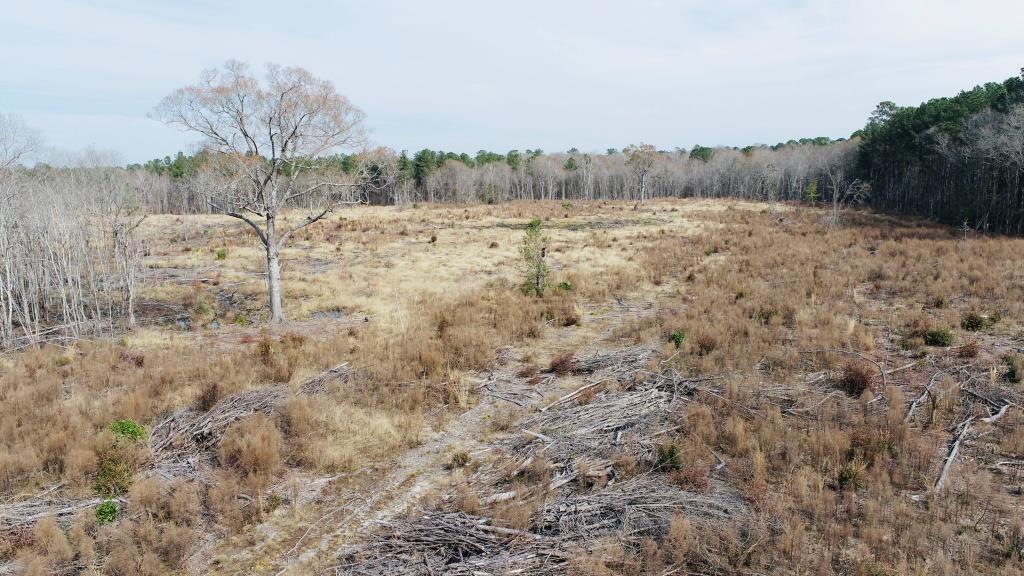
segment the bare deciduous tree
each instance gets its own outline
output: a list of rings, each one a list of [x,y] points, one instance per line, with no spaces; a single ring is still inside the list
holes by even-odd
[[[627,157],[626,163],[636,179],[639,191],[639,202],[642,204],[645,200],[648,182],[651,173],[657,159],[657,150],[653,145],[641,143],[642,144],[629,146],[623,150]]]
[[[845,174],[846,163],[836,163],[828,166],[826,171],[831,191],[832,209],[826,223],[831,227],[839,226],[843,208],[848,205],[862,202],[870,194],[870,186],[858,179],[848,181]]]
[[[362,122],[364,114],[337,91],[329,81],[318,79],[302,68],[269,65],[262,82],[250,73],[246,64],[230,60],[223,68],[204,71],[198,83],[173,92],[158,105],[154,114],[167,123],[202,134],[226,179],[210,200],[217,210],[243,221],[255,230],[266,252],[268,297],[272,322],[284,320],[281,296],[281,275],[280,252],[294,232],[321,219],[342,201],[337,196],[337,190],[348,184],[315,178],[311,181],[299,177],[314,176],[317,159],[336,149],[355,147],[363,142]],[[309,211],[303,219],[282,229],[278,228],[281,211],[287,204],[300,201]]]
[[[133,324],[135,287],[143,271],[142,242],[138,230],[143,214],[137,191],[146,185],[137,181],[138,176],[122,169],[85,164],[74,168],[16,171],[12,175],[12,194],[0,203],[0,347],[77,337],[83,333],[114,332],[122,318]]]
[[[36,132],[26,125],[18,115],[0,113],[0,170],[9,170],[24,160],[31,154],[38,149],[40,141]]]

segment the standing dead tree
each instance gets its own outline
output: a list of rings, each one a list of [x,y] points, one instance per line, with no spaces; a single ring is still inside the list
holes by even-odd
[[[271,321],[283,322],[280,252],[294,232],[323,218],[338,204],[352,201],[339,199],[337,191],[350,184],[318,178],[318,159],[335,150],[355,147],[363,142],[362,122],[364,114],[335,90],[331,82],[317,78],[303,68],[268,65],[263,83],[252,75],[246,65],[237,61],[228,61],[223,68],[204,71],[197,84],[181,88],[163,99],[154,114],[167,123],[201,134],[226,179],[210,200],[213,207],[227,215],[243,221],[255,231],[266,252],[268,297]],[[286,205],[300,203],[309,211],[305,217],[283,229],[278,228],[282,210]]]
[[[865,200],[870,193],[870,185],[860,180],[848,181],[845,174],[847,162],[837,162],[827,166],[826,173],[831,191],[831,210],[826,223],[831,227],[839,227],[842,211],[848,204],[858,204]]]

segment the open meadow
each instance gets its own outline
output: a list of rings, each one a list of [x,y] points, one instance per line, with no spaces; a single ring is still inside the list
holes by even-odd
[[[647,202],[591,201],[350,207],[303,228],[282,252],[285,323],[267,323],[265,255],[249,228],[226,216],[156,214],[143,220],[144,272],[135,299],[137,326],[114,337],[88,336],[4,352],[0,362],[0,574],[506,574],[904,574],[1019,574],[1024,572],[1024,240],[987,236],[905,218],[849,210],[839,226],[826,226],[826,208],[734,200],[656,199]],[[524,291],[524,236],[536,218],[547,241],[548,287],[541,296]]]

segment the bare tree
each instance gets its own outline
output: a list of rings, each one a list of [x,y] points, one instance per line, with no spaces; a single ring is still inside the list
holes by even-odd
[[[29,127],[25,123],[18,115],[0,113],[0,170],[9,170],[21,162],[38,149],[40,141],[37,133]]]
[[[870,186],[858,179],[848,181],[845,174],[845,163],[834,163],[827,166],[826,171],[831,191],[832,208],[827,223],[830,227],[839,227],[842,210],[847,204],[856,204],[862,202],[870,194]]]
[[[123,169],[85,164],[79,167],[42,170],[32,174],[27,171],[13,171],[11,194],[0,203],[0,347],[63,339],[106,330],[113,334],[123,317],[133,324],[135,289],[143,270],[143,253],[139,227],[144,215],[139,201],[137,176]]]
[[[303,68],[268,65],[262,82],[250,73],[246,64],[229,60],[223,68],[204,71],[198,83],[180,89],[165,97],[155,110],[155,115],[167,123],[202,134],[227,180],[210,201],[217,210],[246,223],[255,231],[266,252],[268,297],[272,322],[283,322],[280,252],[294,232],[321,219],[342,201],[335,192],[346,183],[315,179],[310,182],[299,177],[316,173],[317,159],[336,149],[355,147],[363,142],[362,122],[364,114],[336,91],[332,83],[315,77]],[[284,207],[300,199],[309,212],[300,221],[280,230],[278,220]]]
[[[626,163],[637,181],[639,192],[639,202],[642,204],[645,200],[648,182],[650,176],[655,164],[657,157],[657,149],[652,145],[641,143],[641,144],[628,146],[624,151],[627,157]]]

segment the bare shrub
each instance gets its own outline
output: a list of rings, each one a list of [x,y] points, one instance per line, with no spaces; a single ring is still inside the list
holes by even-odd
[[[871,367],[865,363],[859,362],[850,362],[845,365],[839,380],[839,386],[843,391],[852,396],[856,397],[860,396],[863,392],[871,387],[873,376],[873,372]]]
[[[555,356],[551,361],[549,365],[549,370],[559,375],[566,375],[572,373],[574,369],[574,364],[575,358],[572,352],[564,352]]]
[[[281,462],[282,437],[275,423],[261,412],[241,420],[229,427],[221,441],[218,450],[221,465],[236,471],[256,490],[262,490],[276,472]]]
[[[47,516],[38,522],[32,531],[35,539],[37,549],[44,555],[51,566],[60,565],[71,560],[73,553],[64,532],[57,524],[53,516]]]

